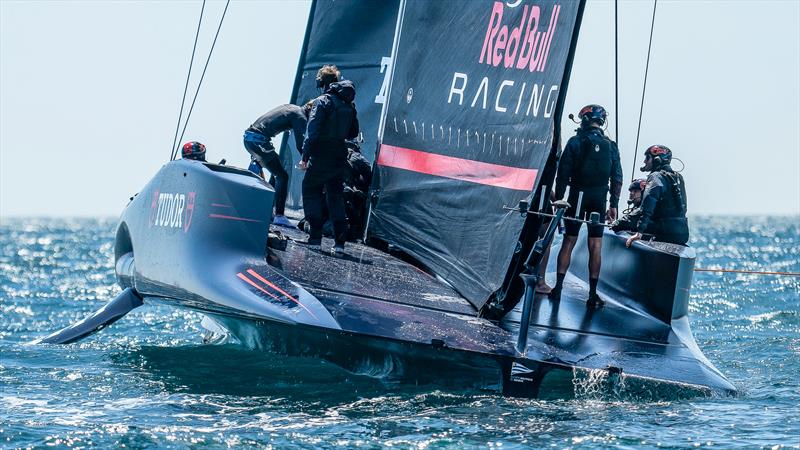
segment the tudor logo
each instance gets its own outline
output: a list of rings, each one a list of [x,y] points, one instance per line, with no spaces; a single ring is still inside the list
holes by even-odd
[[[176,228],[182,228],[184,232],[188,232],[193,216],[196,193],[191,191],[188,194],[159,192],[157,189],[153,194],[149,219],[149,223],[151,227]]]

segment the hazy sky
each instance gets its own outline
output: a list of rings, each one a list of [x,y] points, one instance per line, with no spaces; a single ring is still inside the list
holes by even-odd
[[[201,1],[18,1],[0,0],[0,217],[24,215],[116,215],[168,159]],[[800,1],[660,1],[658,7],[639,151],[654,143],[666,144],[685,162],[690,214],[800,214]],[[310,3],[285,1],[263,2],[232,1],[184,140],[198,140],[207,144],[210,161],[225,157],[230,164],[245,166],[249,159],[241,144],[241,132],[264,111],[289,100]],[[620,145],[626,180],[630,177],[651,14],[652,1],[620,1],[620,111],[614,111],[613,1],[588,1],[566,103],[567,112],[575,112],[585,103],[601,103],[612,113],[609,131],[620,120]],[[190,94],[193,92],[225,2],[208,1]],[[564,138],[575,128],[564,115]]]

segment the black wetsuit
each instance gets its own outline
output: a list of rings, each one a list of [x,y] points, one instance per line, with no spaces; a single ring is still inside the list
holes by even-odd
[[[289,178],[288,173],[283,167],[272,143],[271,139],[281,132],[291,131],[294,136],[298,151],[302,150],[303,136],[306,126],[306,118],[301,106],[286,103],[271,110],[260,117],[245,131],[243,139],[245,148],[259,166],[258,171],[259,176],[262,168],[266,168],[274,177],[275,199],[275,215],[284,215]]]
[[[616,232],[625,231],[636,231],[638,227],[638,224],[641,218],[642,212],[641,207],[635,207],[622,217],[615,221],[611,229]]]
[[[687,203],[685,184],[682,176],[676,172],[668,165],[663,165],[656,171],[650,173],[647,179],[647,184],[643,195],[641,207],[642,213],[636,231],[654,235],[656,241],[666,242],[684,245],[688,242],[689,237],[688,222],[686,217]]]
[[[570,185],[570,194],[568,200],[570,207],[565,213],[565,217],[578,217],[587,220],[592,212],[598,212],[603,221],[606,211],[606,196],[610,192],[609,206],[617,209],[622,185],[622,169],[617,145],[607,137],[600,128],[592,127],[587,129],[578,129],[576,136],[569,139],[560,159],[558,168],[555,194],[557,199],[563,198],[566,188]],[[577,236],[580,229],[580,223],[565,220],[566,236]],[[604,228],[600,225],[588,227],[590,237],[602,237]],[[579,210],[577,211],[579,192],[584,192]]]
[[[356,108],[354,104],[355,90],[352,82],[345,80],[330,85],[324,94],[314,100],[308,123],[302,159],[311,163],[304,177],[302,191],[305,214],[310,226],[310,240],[321,239],[323,220],[323,196],[326,201],[334,229],[336,244],[343,244],[347,238],[347,224],[343,194],[343,180],[347,166],[348,150],[344,140],[356,138],[359,131]]]

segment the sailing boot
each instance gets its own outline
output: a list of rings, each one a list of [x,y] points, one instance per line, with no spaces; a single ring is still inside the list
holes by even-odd
[[[279,226],[290,228],[296,228],[294,224],[290,222],[288,218],[285,217],[287,216],[281,215],[275,215],[272,220],[272,224]]]
[[[597,285],[599,280],[596,278],[590,278],[589,283],[590,281],[590,288],[589,297],[587,300],[587,308],[597,308],[602,307],[605,303],[596,292]]]
[[[308,240],[306,241],[294,241],[305,246],[312,250],[320,250],[321,248],[322,239],[320,238],[308,238]]]
[[[554,286],[548,296],[549,299],[555,301],[560,301],[564,278],[565,278],[565,274],[557,273],[557,281],[555,287]]]
[[[588,300],[587,298],[586,306],[591,309],[603,307],[605,305],[605,301],[596,293],[590,293]]]

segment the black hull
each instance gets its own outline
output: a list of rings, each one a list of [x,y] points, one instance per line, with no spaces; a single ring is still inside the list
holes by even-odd
[[[649,287],[630,283],[629,272],[613,264],[604,265],[602,293],[609,305],[597,311],[586,310],[580,269],[585,263],[577,253],[564,297],[557,305],[544,298],[536,298],[526,354],[515,351],[519,312],[513,312],[500,324],[479,318],[474,307],[450,287],[411,264],[362,244],[348,245],[346,255],[336,256],[301,245],[305,233],[283,229],[268,240],[270,216],[265,205],[271,205],[273,192],[265,183],[241,170],[186,161],[169,162],[123,212],[115,246],[118,282],[145,297],[203,312],[223,326],[245,346],[275,353],[323,358],[356,373],[382,378],[496,389],[513,396],[570,396],[581,379],[596,377],[632,386],[670,386],[669,391],[687,391],[693,395],[732,394],[737,390],[704,358],[690,334],[686,313],[693,256],[643,244],[629,250],[619,246],[620,236],[608,235],[604,262],[638,257],[672,267],[673,285]]]

